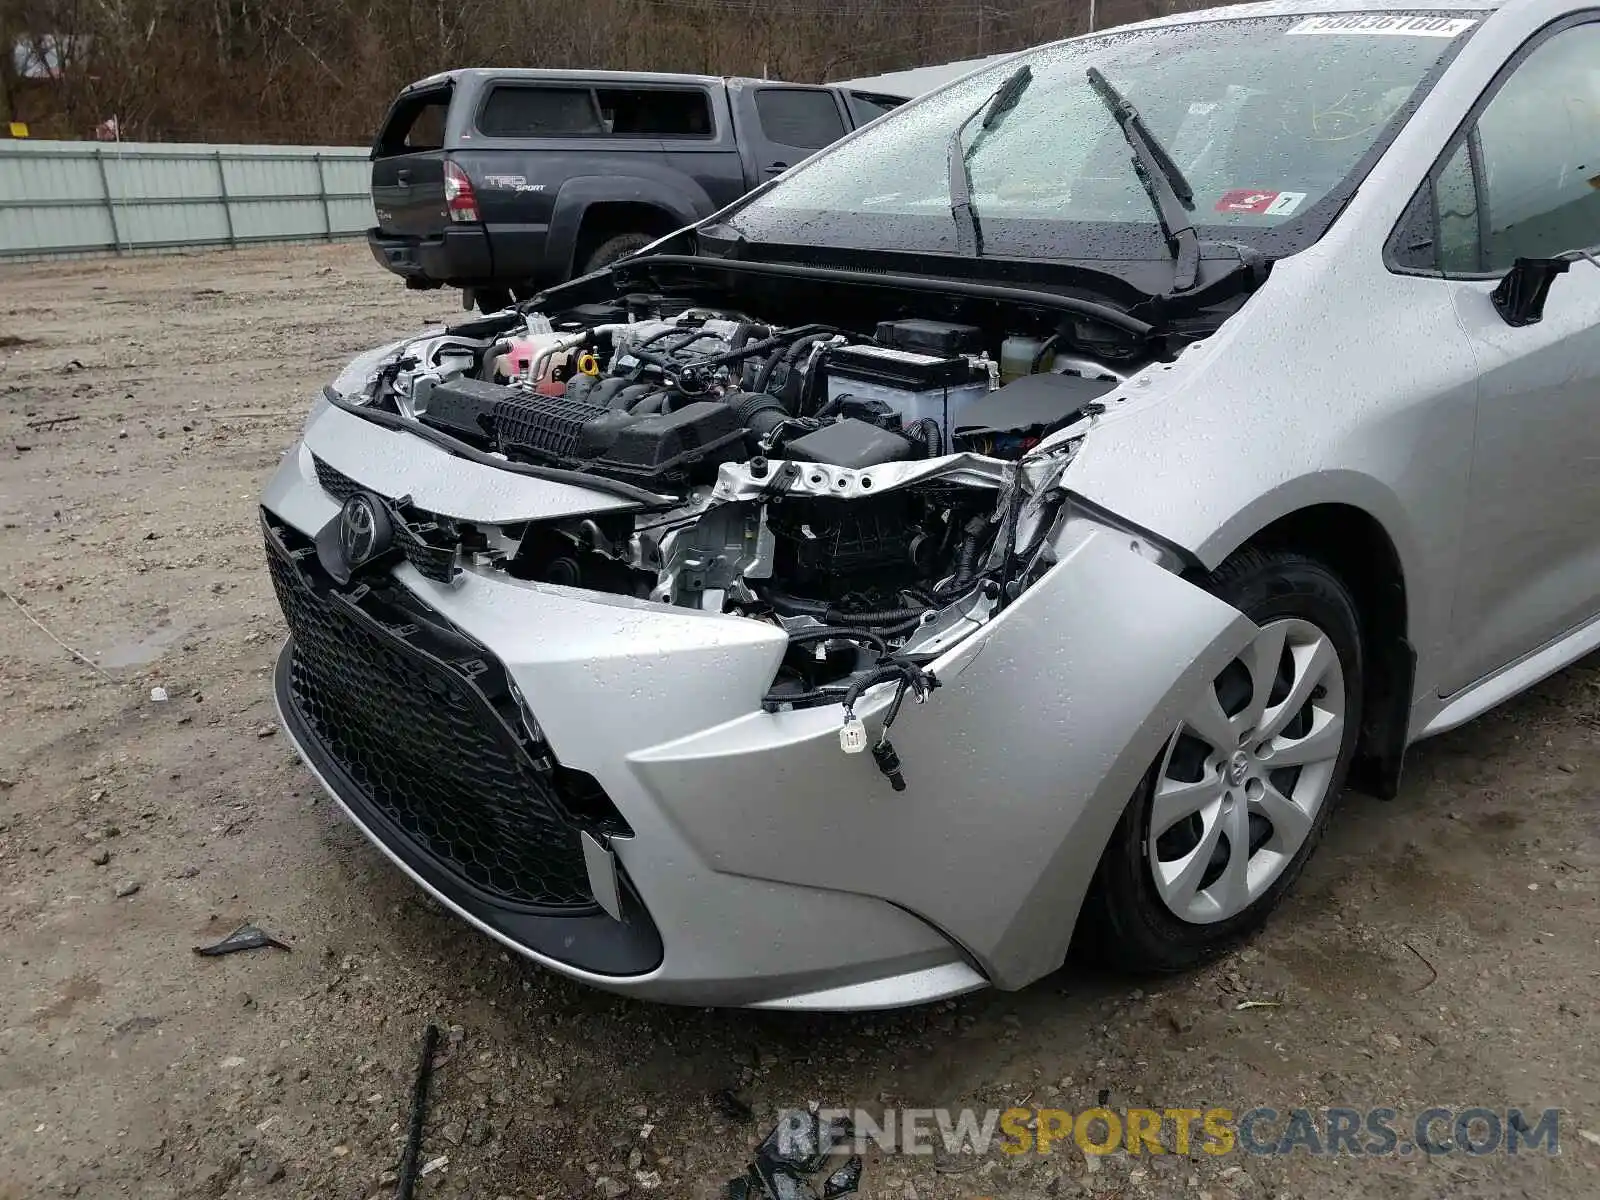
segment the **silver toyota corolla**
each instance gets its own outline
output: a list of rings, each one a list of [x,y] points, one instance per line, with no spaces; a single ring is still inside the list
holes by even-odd
[[[875,1008],[1027,984],[1059,968],[1074,937],[1132,969],[1181,970],[1233,945],[1261,924],[1310,856],[1345,782],[1392,796],[1408,744],[1459,725],[1600,645],[1600,230],[1600,12],[1560,0],[1374,8],[1334,2],[1248,5],[1172,18],[1022,52],[884,117],[699,225],[507,312],[429,330],[358,358],[323,394],[261,503],[267,557],[290,632],[275,679],[283,726],[328,790],[393,862],[468,922],[553,970],[614,991],[674,1002],[800,1009]]]

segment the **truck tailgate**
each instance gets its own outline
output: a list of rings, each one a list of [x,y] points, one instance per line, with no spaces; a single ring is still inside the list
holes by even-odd
[[[447,82],[439,87],[404,92],[393,106],[373,148],[371,190],[380,232],[391,235],[419,237],[438,236],[450,225],[444,194],[444,135],[453,89]]]

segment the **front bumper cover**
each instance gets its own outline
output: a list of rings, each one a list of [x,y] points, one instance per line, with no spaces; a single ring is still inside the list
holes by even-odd
[[[914,1003],[982,986],[1019,987],[1059,967],[1101,849],[1143,772],[1178,720],[1181,702],[1245,645],[1252,626],[1235,610],[1129,548],[1128,539],[1097,527],[1081,527],[1062,542],[1060,563],[998,618],[934,665],[945,687],[901,716],[894,734],[911,790],[894,794],[865,757],[839,754],[835,707],[766,714],[758,706],[783,650],[782,632],[757,622],[468,572],[451,584],[433,583],[402,563],[393,578],[504,663],[561,763],[598,779],[635,834],[612,843],[622,869],[661,935],[662,961],[650,971],[625,978],[582,970],[453,899],[449,881],[424,876],[348,803],[356,822],[420,882],[477,925],[556,970],[617,991],[686,1003],[848,1008]],[[309,450],[358,480],[379,456],[384,477],[464,474],[419,440],[380,430],[351,438],[359,419],[331,409],[315,417],[265,493],[265,508],[310,537],[338,508],[317,484]],[[458,489],[450,515],[504,520],[509,494],[496,487],[478,516]],[[856,708],[870,729],[879,721],[893,689],[878,689]],[[318,772],[342,803],[340,781]],[[315,754],[288,728],[315,770]]]

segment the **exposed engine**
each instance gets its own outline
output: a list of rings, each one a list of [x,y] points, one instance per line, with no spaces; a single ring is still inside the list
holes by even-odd
[[[501,571],[527,580],[617,593],[767,621],[787,630],[791,647],[767,700],[769,708],[844,700],[847,714],[859,689],[894,678],[920,696],[931,683],[920,667],[1013,599],[1050,565],[1050,537],[1066,501],[1058,482],[1082,428],[1124,376],[1102,362],[1057,353],[1058,336],[1031,330],[997,339],[976,325],[914,318],[881,321],[871,335],[819,323],[780,328],[744,314],[696,308],[661,296],[630,296],[549,316],[520,316],[511,330],[466,327],[412,341],[379,370],[364,401],[507,461],[627,496],[633,504],[593,516],[484,529],[429,514],[401,511],[399,530],[446,579],[463,570]]]
[[[664,316],[671,300],[631,296],[626,304],[589,306],[556,324],[536,314],[523,329],[489,343],[447,334],[419,340],[391,365],[379,385],[400,413],[511,459],[583,471],[668,493],[714,479],[721,463],[756,460],[810,462],[857,470],[969,450],[1014,460],[1049,432],[1083,413],[1121,378],[1113,369],[1084,360],[1056,361],[1052,338],[1011,337],[992,358],[979,326],[915,319],[882,322],[871,339],[821,323],[779,329],[742,316],[686,307]]]

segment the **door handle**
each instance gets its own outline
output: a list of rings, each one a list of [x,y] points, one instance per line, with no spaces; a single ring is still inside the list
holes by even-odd
[[[405,185],[409,185],[411,178],[411,172],[405,169],[401,169],[396,172],[396,179],[398,183]]]
[[[789,164],[781,162],[775,162],[765,168],[766,175],[777,175],[788,169]]]

